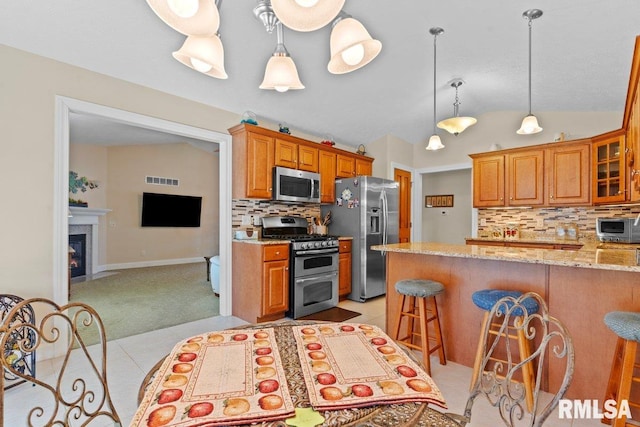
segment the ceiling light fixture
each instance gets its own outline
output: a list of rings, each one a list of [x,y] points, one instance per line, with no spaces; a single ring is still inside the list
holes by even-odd
[[[532,69],[531,65],[532,37],[532,21],[542,16],[543,12],[538,9],[529,9],[522,14],[523,18],[528,19],[529,35],[529,84],[528,88],[529,96],[529,113],[523,120],[520,129],[517,130],[517,134],[533,134],[541,132],[543,129],[539,126],[537,118],[531,113],[531,79]]]
[[[346,0],[257,0],[257,5],[253,10],[254,14],[263,24],[270,35],[277,28],[277,46],[267,65],[263,82],[258,86],[262,89],[273,89],[280,92],[305,88],[298,76],[297,69],[284,45],[283,25],[298,31],[313,31],[324,26],[333,20],[330,44],[331,57],[327,69],[334,74],[343,74],[359,69],[373,60],[381,52],[381,42],[372,38],[363,25],[341,10]],[[150,7],[164,22],[175,30],[188,36],[183,46],[173,54],[174,58],[189,67],[206,75],[221,79],[228,79],[224,64],[224,50],[218,29],[220,25],[219,7],[223,0],[146,0]],[[321,16],[323,22],[307,25]],[[276,7],[280,8],[280,12],[276,12]]]
[[[454,115],[455,116],[441,121],[436,125],[440,128],[443,129],[456,136],[467,128],[473,125],[477,122],[477,119],[470,117],[459,117],[459,106],[460,104],[458,94],[458,89],[463,83],[462,79],[455,79],[451,82],[451,86],[455,88]]]
[[[285,92],[291,89],[304,89],[304,86],[300,80],[298,74],[297,69],[293,60],[290,56],[284,44],[284,39],[282,23],[277,21],[276,25],[277,37],[277,44],[274,52],[267,64],[263,81],[259,87],[260,89],[275,90],[279,92]]]
[[[381,42],[372,38],[361,22],[355,19],[345,12],[341,12],[333,22],[333,27],[330,39],[330,52],[331,58],[327,69],[334,74],[344,74],[358,69],[364,66],[370,62],[380,53],[382,46]]]
[[[155,13],[168,25],[175,30],[185,35],[206,36],[210,36],[216,34],[220,23],[219,12],[213,0],[147,0],[148,4]]]
[[[333,20],[339,13],[344,5],[345,0],[272,0],[273,10],[280,21],[289,28],[297,31],[306,32],[313,31],[322,28]]]
[[[438,36],[444,33],[444,29],[437,27],[432,27],[429,31],[434,37],[434,61],[433,84],[433,135],[430,137],[428,145],[425,150],[435,151],[444,148],[440,138],[436,132],[436,44]]]

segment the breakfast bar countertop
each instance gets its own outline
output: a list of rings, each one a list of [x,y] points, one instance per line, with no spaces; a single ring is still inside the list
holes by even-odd
[[[603,244],[596,242],[587,242],[580,250],[568,250],[533,248],[506,247],[498,246],[450,244],[429,242],[415,242],[371,246],[373,250],[393,252],[467,258],[494,260],[587,268],[636,272],[640,272],[640,267],[636,261],[636,246],[631,245]]]

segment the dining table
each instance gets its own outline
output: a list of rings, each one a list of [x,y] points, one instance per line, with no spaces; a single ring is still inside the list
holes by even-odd
[[[274,427],[349,426],[417,426],[460,427],[453,419],[446,415],[446,403],[433,379],[426,374],[420,361],[409,349],[391,339],[378,327],[361,323],[338,323],[310,320],[285,320],[274,322],[243,325],[220,331],[212,331],[182,340],[151,369],[141,384],[138,397],[138,409],[131,422],[130,427],[222,426],[227,425]]]

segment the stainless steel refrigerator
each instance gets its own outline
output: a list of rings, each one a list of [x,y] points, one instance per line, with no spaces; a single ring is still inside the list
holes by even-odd
[[[374,245],[398,242],[399,224],[398,210],[399,206],[399,184],[391,180],[367,176],[336,179],[336,201],[332,206],[324,205],[320,208],[324,217],[331,210],[330,234],[341,236],[352,236],[352,289],[348,299],[362,302],[370,298],[385,294],[386,290],[385,280],[386,276],[386,254],[369,249]]]

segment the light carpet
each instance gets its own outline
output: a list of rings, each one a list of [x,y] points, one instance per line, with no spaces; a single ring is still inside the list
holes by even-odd
[[[219,298],[215,297],[210,283],[206,279],[206,266],[202,263],[185,264],[120,270],[109,276],[71,285],[71,300],[88,304],[96,310],[104,323],[107,340],[112,340],[219,315]],[[98,338],[85,336],[86,343],[95,343]]]

